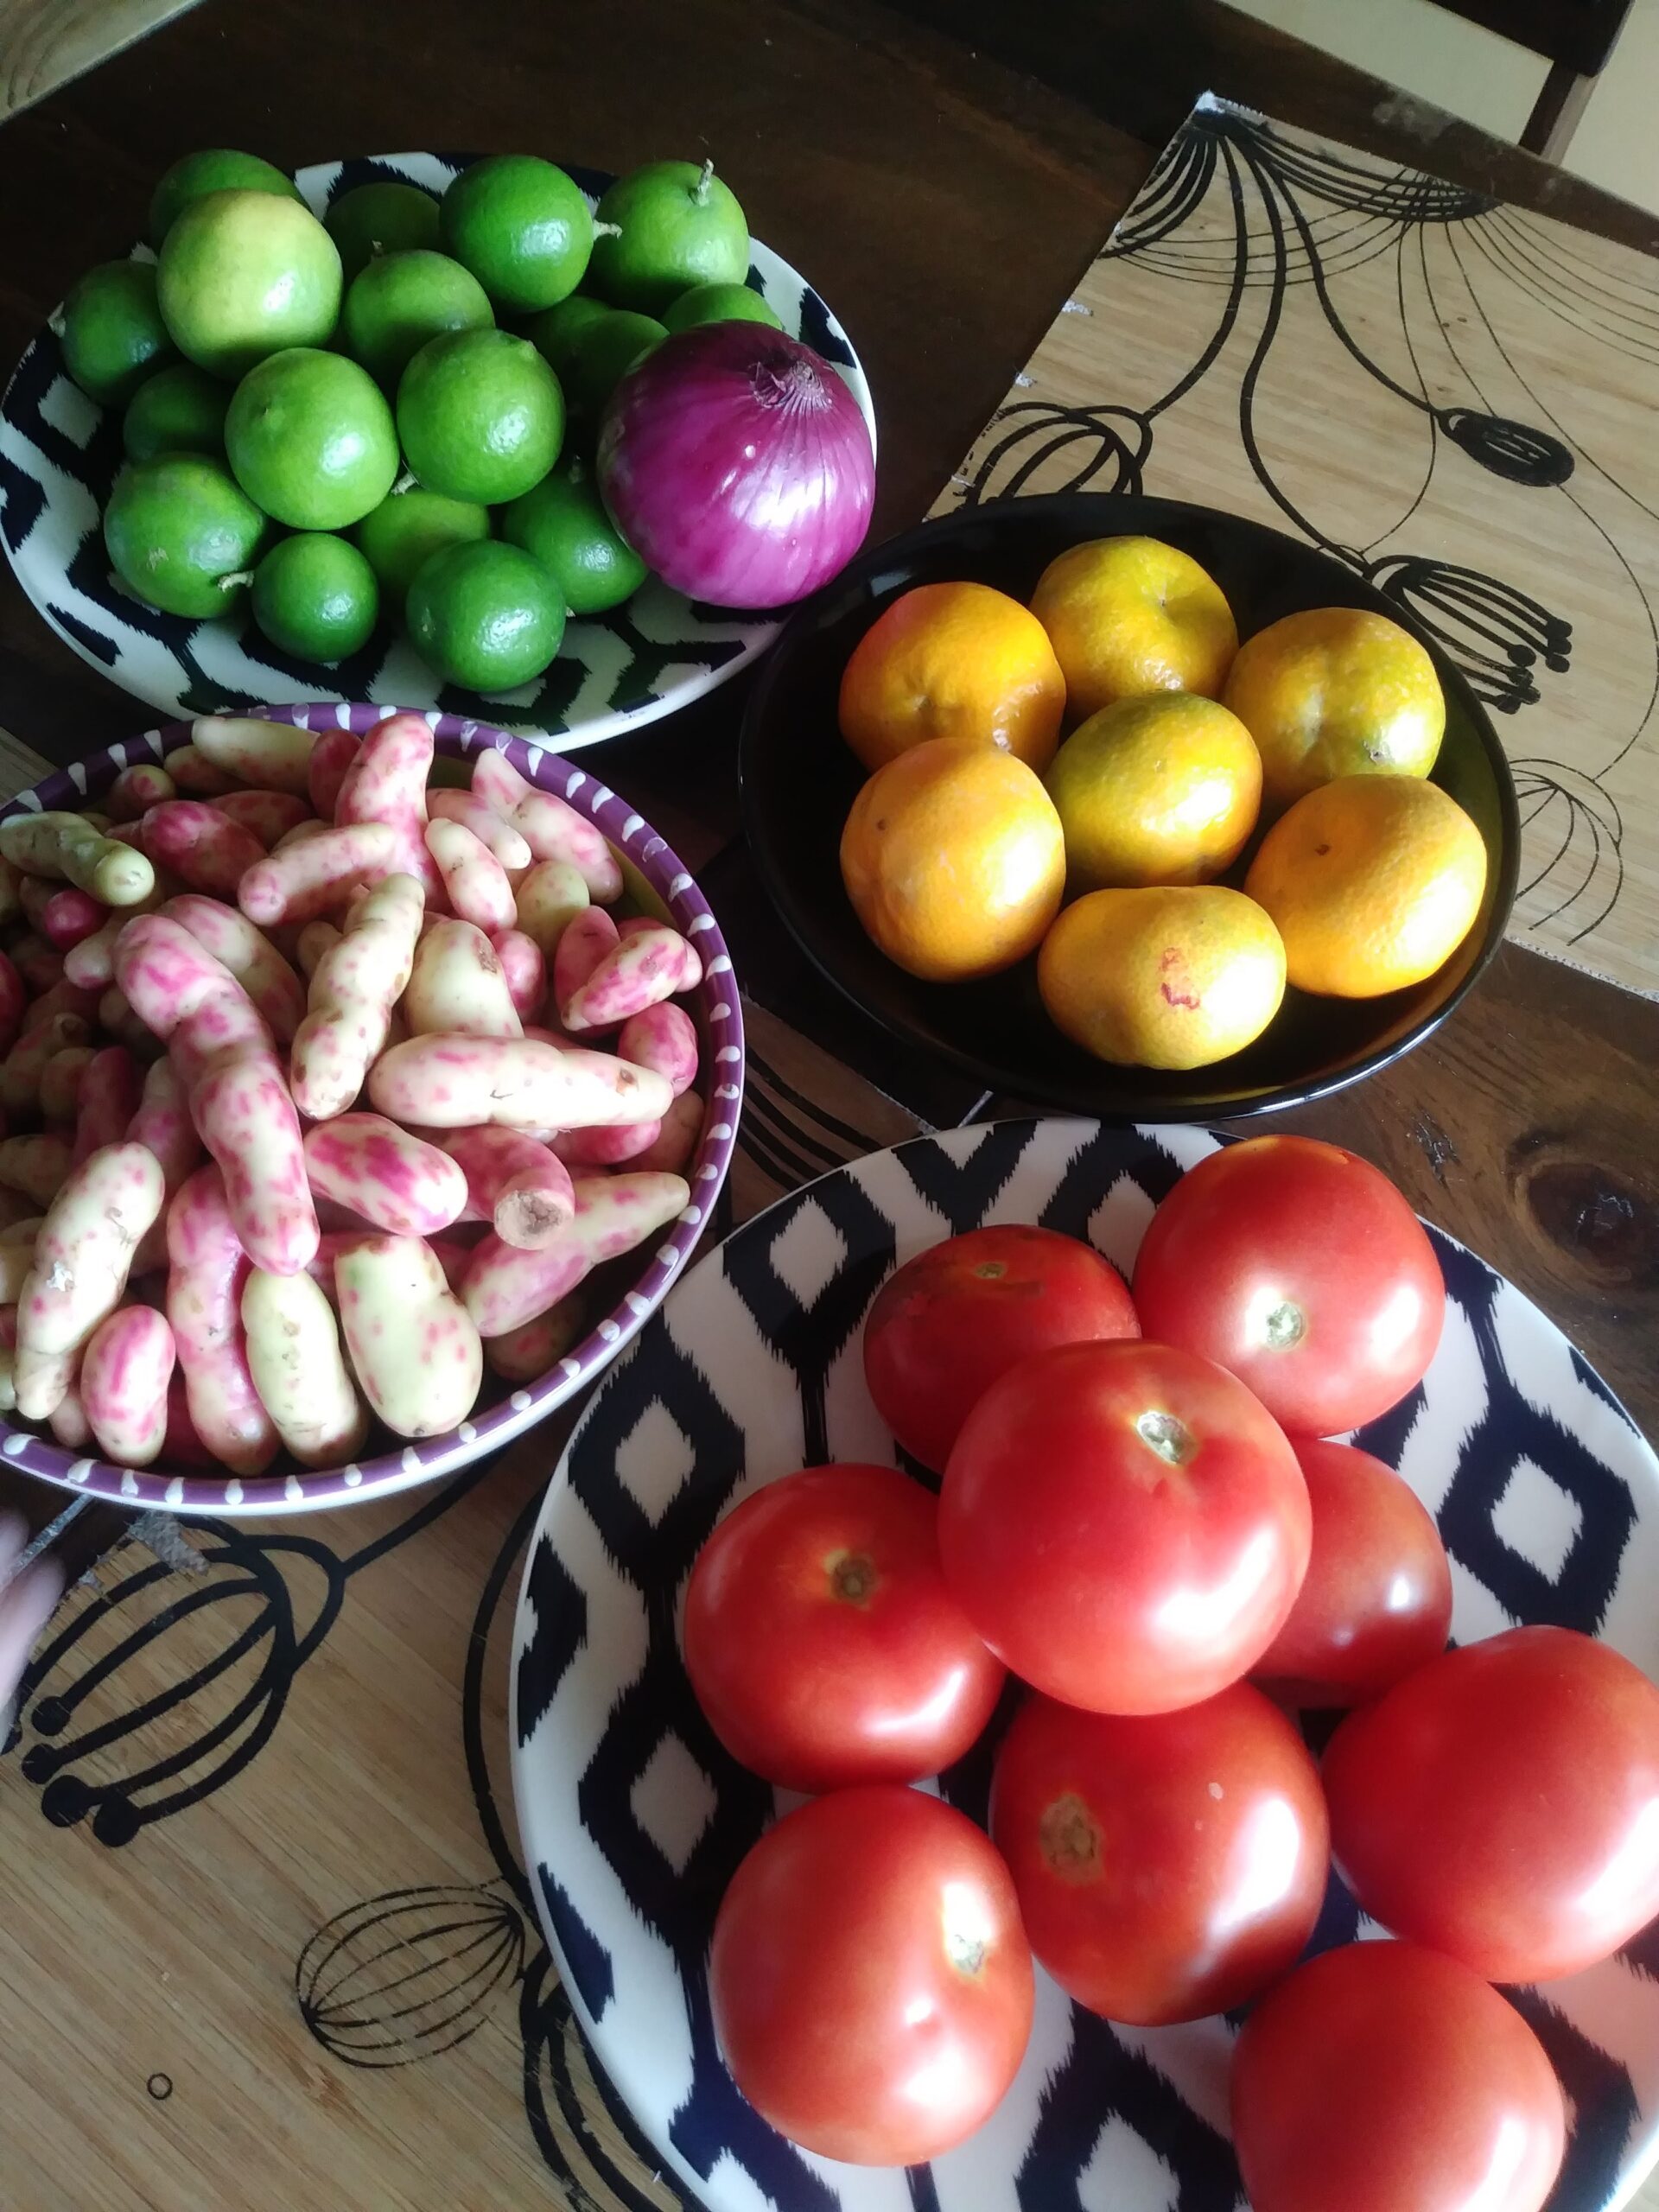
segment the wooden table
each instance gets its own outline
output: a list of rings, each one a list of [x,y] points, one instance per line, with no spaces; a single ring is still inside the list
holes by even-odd
[[[0,278],[0,361],[10,361],[82,267],[127,248],[156,175],[200,143],[241,143],[290,167],[351,150],[525,149],[619,169],[663,153],[714,154],[768,243],[810,275],[855,335],[872,380],[882,435],[878,531],[898,529],[923,514],[1198,93],[1207,88],[1631,243],[1659,248],[1659,222],[1206,0],[1054,0],[1014,10],[987,0],[607,0],[603,8],[435,0],[207,0],[0,129],[0,207],[7,211],[8,249]],[[1659,1429],[1659,1175],[1654,1146],[1659,1007],[1509,946],[1461,1008],[1425,1047],[1356,1090],[1274,1123],[1341,1139],[1378,1161],[1425,1211],[1509,1274],[1580,1344],[1649,1430]],[[690,713],[606,748],[606,772],[702,870],[735,830],[734,741],[743,689],[736,684]],[[0,582],[0,728],[60,763],[154,719],[70,655],[4,574]],[[772,962],[775,1008],[880,1075],[875,1034],[816,997],[804,970]],[[749,912],[741,853],[720,863],[740,973],[760,974],[770,934]],[[24,1502],[38,1522],[60,1501],[33,1492]],[[381,2202],[342,2180],[342,2205]]]

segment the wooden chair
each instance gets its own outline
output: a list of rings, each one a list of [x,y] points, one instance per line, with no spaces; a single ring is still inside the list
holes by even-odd
[[[1632,0],[1437,0],[1437,3],[1545,57],[1550,64],[1548,74],[1519,142],[1523,148],[1551,162],[1560,162],[1630,11]]]

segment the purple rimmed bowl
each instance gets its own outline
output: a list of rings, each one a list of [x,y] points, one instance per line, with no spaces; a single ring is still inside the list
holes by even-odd
[[[582,1340],[552,1369],[526,1386],[510,1387],[488,1374],[474,1414],[453,1431],[334,1468],[314,1471],[281,1459],[259,1478],[155,1466],[137,1471],[77,1454],[0,1416],[0,1461],[56,1485],[132,1505],[225,1516],[298,1513],[387,1495],[448,1474],[504,1446],[550,1414],[606,1367],[659,1304],[699,1240],[729,1167],[741,1105],[745,1067],[742,1018],[730,957],[711,909],[678,857],[643,817],[594,776],[541,746],[460,715],[427,711],[440,755],[463,758],[488,747],[504,752],[524,776],[593,819],[620,859],[631,903],[657,909],[696,944],[704,968],[703,982],[683,999],[697,1026],[702,1052],[695,1087],[705,1107],[696,1148],[684,1172],[691,1193],[685,1210],[645,1253],[608,1263],[607,1279],[618,1280],[638,1257],[639,1271]],[[0,808],[0,817],[50,808],[76,809],[94,803],[125,766],[161,759],[190,741],[190,724],[178,721],[118,744],[52,775]],[[254,708],[252,715],[315,730],[342,727],[363,734],[396,709],[383,705],[309,703]]]

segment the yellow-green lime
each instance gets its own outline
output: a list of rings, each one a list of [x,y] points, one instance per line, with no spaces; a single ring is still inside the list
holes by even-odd
[[[342,293],[340,257],[327,232],[306,208],[261,190],[212,192],[184,207],[167,234],[159,260],[158,297],[162,318],[180,353],[213,372],[234,379],[267,356],[285,347],[322,346],[334,333]]]
[[[531,553],[554,578],[569,613],[580,617],[603,612],[621,604],[637,590],[648,574],[645,564],[620,535],[605,508],[589,469],[580,459],[565,461],[539,484],[501,511],[501,537]]]
[[[571,416],[592,423],[602,411],[610,393],[625,373],[668,335],[664,325],[651,316],[595,303],[597,313],[573,319],[566,311],[578,303],[573,299],[535,319],[527,327],[530,339],[556,370]],[[556,317],[566,317],[550,334],[544,327]]]
[[[117,478],[104,514],[105,547],[117,574],[142,600],[167,612],[194,620],[226,613],[239,600],[269,528],[268,518],[239,487],[221,462],[202,456],[176,454],[129,464]]]
[[[61,343],[65,366],[73,381],[90,397],[102,404],[124,405],[147,378],[175,356],[175,349],[159,312],[156,265],[127,259],[98,264],[78,279],[50,324]]]
[[[531,343],[502,330],[452,332],[430,340],[411,359],[397,385],[397,427],[410,467],[422,486],[455,499],[493,505],[515,499],[540,480],[557,459],[564,430],[564,404],[557,378]]]
[[[123,423],[123,442],[130,460],[149,460],[164,453],[186,452],[219,457],[224,452],[224,421],[231,399],[231,387],[190,363],[175,362],[147,378],[129,404]]]
[[[294,534],[278,543],[264,556],[254,573],[251,594],[252,616],[263,634],[282,651],[304,661],[333,664],[360,650],[372,635],[378,615],[379,594],[374,570],[360,550],[345,539],[324,531]]]
[[[346,284],[374,257],[404,251],[436,249],[439,238],[439,212],[436,196],[411,183],[376,180],[354,188],[333,200],[325,213],[324,225],[340,253]]]
[[[300,202],[302,195],[287,174],[258,156],[227,149],[203,149],[182,156],[166,171],[155,189],[149,210],[148,236],[151,245],[159,249],[184,206],[211,193],[228,189],[257,190]]]
[[[748,267],[749,236],[742,208],[728,187],[714,175],[712,162],[662,161],[645,165],[616,181],[601,197],[594,219],[600,227],[593,250],[589,288],[613,304],[658,316],[694,285],[742,283]]]
[[[476,279],[461,264],[435,251],[414,250],[390,253],[372,260],[352,280],[345,296],[340,334],[345,350],[367,370],[385,390],[394,392],[404,366],[429,339],[446,331],[493,327],[494,318],[489,300]]]
[[[743,282],[699,284],[681,294],[663,313],[661,320],[670,333],[716,322],[743,320],[781,329],[781,321],[760,292]]]
[[[499,311],[525,314],[545,308],[572,293],[586,271],[594,239],[592,214],[580,189],[564,172],[542,158],[524,154],[486,156],[461,173],[444,193],[440,212],[440,234],[444,249],[474,272]]]
[[[275,354],[250,372],[235,390],[226,420],[226,444],[231,467],[243,489],[268,513],[296,530],[324,531],[343,528],[362,518],[385,498],[397,475],[400,455],[390,405],[365,369],[337,353],[296,346]]]
[[[584,337],[615,311],[601,300],[579,292],[532,317],[525,326],[526,334],[560,378],[562,388],[565,385]]]
[[[383,606],[392,619],[402,620],[408,591],[416,574],[430,555],[449,545],[487,539],[492,533],[489,509],[480,504],[453,499],[416,486],[394,493],[357,524],[353,536],[378,578]]]
[[[540,675],[556,655],[566,618],[557,586],[540,563],[518,546],[492,540],[450,546],[429,556],[414,580],[408,596],[408,631],[416,652],[442,678],[471,690],[486,693],[512,690]]]

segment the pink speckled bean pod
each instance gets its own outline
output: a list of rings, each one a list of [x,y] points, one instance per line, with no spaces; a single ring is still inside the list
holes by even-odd
[[[32,930],[14,937],[10,946],[10,956],[31,996],[42,997],[63,979],[65,957],[40,933]]]
[[[695,1024],[683,1007],[664,1001],[641,1011],[624,1023],[615,1044],[619,1057],[665,1076],[677,1098],[689,1090],[695,1080],[699,1064],[699,1043]]]
[[[550,1001],[559,1009],[580,990],[597,967],[616,950],[620,942],[616,923],[602,908],[590,907],[575,913],[558,937],[552,956]]]
[[[308,982],[315,975],[325,953],[340,942],[341,930],[331,923],[321,918],[303,925],[299,931],[296,950],[299,969]]]
[[[277,1450],[277,1433],[254,1387],[240,1314],[241,1291],[251,1268],[232,1218],[222,1173],[212,1164],[190,1177],[174,1196],[166,1216],[169,1263],[166,1313],[174,1331],[191,1422],[208,1452],[240,1476],[257,1476],[267,1467]]]
[[[394,864],[399,871],[413,874],[421,884],[429,904],[438,904],[445,893],[442,875],[423,839],[428,823],[427,784],[435,747],[431,728],[421,715],[404,713],[390,715],[371,730],[342,781],[335,801],[334,819],[339,824],[378,823],[392,830],[397,849]]]
[[[290,1042],[306,1010],[306,992],[297,975],[267,938],[238,908],[221,900],[187,893],[169,900],[162,911],[182,926],[239,982],[280,1044]]]
[[[109,985],[114,978],[113,950],[122,929],[136,916],[158,909],[164,902],[165,892],[160,881],[147,899],[127,907],[112,910],[98,930],[69,949],[64,955],[63,980],[73,986],[95,993]]]
[[[497,932],[491,939],[514,1008],[522,1022],[538,1020],[542,1012],[548,986],[545,958],[535,940],[515,927]]]
[[[44,1419],[67,1388],[63,1361],[79,1352],[99,1322],[120,1304],[137,1244],[161,1212],[166,1194],[160,1166],[145,1146],[125,1142],[106,1146],[74,1167],[50,1204],[35,1247],[33,1265],[18,1301],[18,1337],[15,1369],[18,1408],[26,1419]]]
[[[34,1243],[44,1222],[44,1216],[35,1221],[32,1233],[27,1237],[0,1237],[0,1305],[14,1307],[21,1295],[32,1266]]]
[[[702,1130],[705,1110],[703,1101],[695,1091],[688,1091],[677,1097],[662,1121],[654,1143],[636,1155],[629,1164],[634,1171],[679,1172],[694,1155]]]
[[[93,1433],[79,1389],[75,1360],[67,1362],[67,1376],[61,1393],[46,1420],[54,1440],[66,1452],[84,1452],[93,1443]]]
[[[139,1110],[145,1077],[136,1058],[124,1046],[113,1045],[92,1054],[79,1083],[73,1159],[76,1166],[95,1151],[131,1137],[130,1125]]]
[[[570,996],[558,999],[560,1018],[564,1028],[575,1033],[609,1031],[642,1011],[702,981],[702,961],[688,941],[666,924],[652,924],[621,938]]]
[[[195,745],[187,745],[167,755],[167,767],[178,792],[194,798],[204,798],[227,793],[237,787],[238,779],[209,760]]]
[[[28,995],[22,978],[9,956],[0,950],[0,1056],[9,1052],[20,1033],[23,1021]]]
[[[252,790],[226,794],[208,802],[213,810],[220,813],[267,851],[283,836],[312,817],[312,809],[306,797],[270,790]]]
[[[164,1057],[152,1063],[145,1071],[142,1096],[125,1132],[128,1141],[144,1143],[160,1161],[168,1201],[203,1160],[202,1147],[179,1075],[169,1058]],[[165,1220],[152,1225],[141,1243],[134,1261],[134,1275],[168,1266]]]
[[[105,809],[112,823],[136,821],[153,806],[176,796],[178,786],[168,769],[156,763],[141,762],[122,770],[104,796]]]
[[[426,823],[424,842],[442,876],[447,898],[456,916],[472,923],[488,935],[513,926],[516,913],[512,888],[505,869],[486,844],[463,824],[441,818]]]
[[[162,803],[142,817],[143,849],[151,860],[173,873],[190,891],[234,901],[242,876],[264,858],[265,849],[257,839],[207,802],[186,799]]]
[[[337,1258],[335,1272],[342,1327],[353,1372],[374,1410],[395,1433],[412,1439],[452,1430],[472,1410],[482,1377],[482,1352],[478,1332],[461,1302],[448,1287],[441,1262],[423,1240],[407,1236],[378,1236],[361,1240]]]
[[[277,1274],[296,1272],[315,1251],[318,1230],[306,1175],[297,1116],[268,1027],[241,985],[188,931],[164,915],[149,915],[130,924],[117,947],[118,981],[143,1020],[163,1039],[188,1091],[191,1113],[203,1142],[223,1170],[227,1197],[243,1247],[254,1262]]]
[[[567,1297],[597,1264],[629,1251],[676,1217],[689,1200],[689,1185],[677,1174],[630,1173],[575,1180],[575,1212],[553,1241],[535,1252],[515,1248],[492,1234],[479,1244],[462,1284],[463,1301],[481,1337],[496,1337],[515,1330]]]
[[[607,1126],[658,1119],[672,1101],[666,1079],[602,1053],[569,1051],[528,1039],[481,1039],[439,1034],[414,1037],[384,1054],[369,1074],[370,1097],[376,1108],[400,1122],[431,1128],[454,1128],[493,1122],[524,1128]]]
[[[378,882],[402,867],[399,835],[388,824],[366,821],[319,830],[317,834],[287,843],[251,867],[242,878],[237,896],[243,914],[257,925],[308,921],[345,905],[357,886]]]
[[[504,1242],[518,1249],[533,1249],[543,1247],[575,1213],[575,1194],[568,1168],[546,1146],[518,1131],[489,1124],[450,1131],[441,1139],[444,1150],[464,1173],[469,1208],[475,1217],[489,1223]]]
[[[39,919],[40,930],[54,947],[65,954],[100,930],[114,911],[130,915],[131,909],[111,910],[86,893],[69,886],[53,891],[42,905]]]
[[[209,1470],[217,1464],[197,1431],[189,1410],[188,1384],[181,1367],[176,1365],[169,1382],[167,1408],[167,1422],[161,1457],[162,1464],[170,1469]]]
[[[355,1458],[366,1439],[370,1421],[346,1365],[330,1299],[308,1273],[278,1278],[255,1269],[249,1274],[242,1292],[241,1312],[250,1368],[262,1402],[290,1453],[304,1465],[326,1468]]]
[[[499,952],[485,932],[472,922],[440,917],[427,926],[416,950],[402,1004],[410,1031],[417,1034],[440,1033],[517,1039],[523,1029]]]
[[[210,716],[197,720],[192,726],[192,741],[198,753],[242,785],[306,795],[309,763],[316,741],[311,730],[287,723],[226,716]],[[173,767],[177,756],[169,756],[168,766]]]
[[[449,1154],[375,1113],[346,1113],[312,1128],[303,1141],[313,1192],[351,1207],[364,1219],[388,1234],[423,1236],[444,1228],[461,1216],[467,1200],[467,1177]]]
[[[515,888],[515,907],[518,927],[537,944],[550,963],[569,923],[590,906],[587,886],[579,871],[565,861],[539,861],[520,878]],[[605,939],[607,948],[613,937]]]
[[[575,1129],[556,1133],[550,1141],[550,1148],[575,1172],[631,1165],[658,1146],[664,1122],[659,1119],[626,1128]]]
[[[450,821],[466,827],[486,847],[508,876],[513,884],[531,867],[533,856],[529,845],[521,834],[486,803],[468,791],[433,788],[427,792],[429,817]]]
[[[160,1454],[167,1431],[169,1387],[177,1358],[172,1328],[163,1314],[146,1306],[128,1306],[110,1315],[93,1332],[83,1353],[77,1388],[92,1435],[104,1456],[115,1463],[137,1468],[151,1465]]]
[[[135,1012],[118,987],[111,983],[100,995],[98,1007],[98,1025],[111,1040],[123,1043],[137,1058],[148,1065],[164,1053],[165,1046]]]
[[[75,1014],[56,1013],[38,1027],[29,1027],[0,1064],[0,1108],[9,1116],[33,1116],[39,1109],[41,1084],[47,1065],[62,1050],[87,1044],[92,1025]]]
[[[81,1087],[87,1068],[96,1055],[94,1048],[87,1044],[67,1047],[49,1058],[41,1071],[39,1098],[41,1116],[49,1127],[73,1127],[78,1117]]]
[[[11,815],[0,820],[0,854],[23,874],[70,882],[111,906],[129,906],[145,897],[155,883],[155,869],[146,856],[124,842],[111,837],[74,812],[51,810]]]
[[[24,1011],[20,1036],[25,1039],[59,1014],[66,1014],[89,1024],[98,1016],[99,991],[78,986],[61,977],[28,1004]]]
[[[20,1193],[37,1206],[48,1206],[67,1179],[73,1165],[71,1141],[53,1132],[7,1137],[0,1141],[0,1185]]]
[[[512,1331],[484,1340],[485,1360],[491,1371],[503,1379],[518,1385],[537,1381],[566,1356],[585,1332],[583,1302],[579,1295],[572,1295]]]
[[[350,730],[338,728],[318,734],[311,756],[308,777],[307,793],[312,810],[324,823],[334,823],[340,790],[361,747],[361,741]]]
[[[310,981],[308,1013],[296,1034],[290,1061],[290,1078],[296,1103],[311,1119],[323,1121],[345,1111],[358,1096],[371,1064],[385,1045],[391,1014],[409,982],[424,905],[420,883],[402,873],[391,876],[364,901],[337,944],[326,951]]]
[[[335,825],[317,818],[308,817],[282,834],[271,849],[275,852],[282,852],[296,844],[302,843],[329,832]]]
[[[540,790],[519,774],[501,752],[487,749],[475,757],[472,791],[523,835],[537,861],[565,861],[579,870],[593,899],[605,904],[620,897],[624,885],[620,864],[597,825],[553,794]]]

